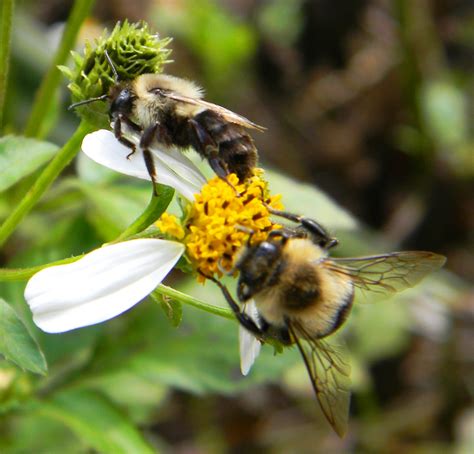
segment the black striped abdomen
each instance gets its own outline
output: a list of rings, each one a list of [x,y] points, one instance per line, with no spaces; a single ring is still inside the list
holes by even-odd
[[[253,168],[257,165],[257,151],[251,137],[242,126],[229,122],[219,114],[211,110],[206,110],[197,115],[195,119],[209,134],[217,146],[219,157],[226,163],[229,173],[236,173],[241,181],[251,177]],[[203,153],[208,157],[206,153],[203,149]]]

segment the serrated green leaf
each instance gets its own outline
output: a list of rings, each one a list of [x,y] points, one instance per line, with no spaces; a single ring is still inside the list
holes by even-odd
[[[75,433],[84,442],[90,445],[93,449],[103,453],[127,453],[155,453],[153,447],[148,443],[125,415],[116,406],[100,393],[87,390],[74,390],[55,394],[52,399],[41,403],[38,407],[39,413],[45,416],[61,422]]]
[[[10,187],[27,175],[31,173],[47,162],[58,150],[58,146],[49,142],[42,141],[18,136],[6,136],[0,139],[0,192]]]
[[[2,299],[0,299],[0,353],[8,360],[13,362],[22,368],[40,374],[46,374],[47,370],[47,366],[45,358],[40,348],[14,310]]]
[[[72,76],[72,72],[69,67],[61,65],[58,65],[57,67],[60,72],[68,78],[70,79]]]

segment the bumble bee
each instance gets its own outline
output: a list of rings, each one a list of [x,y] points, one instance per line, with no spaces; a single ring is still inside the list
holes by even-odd
[[[350,368],[340,348],[330,344],[323,339],[333,333],[345,322],[352,308],[356,288],[383,293],[394,293],[413,286],[428,274],[442,267],[446,257],[430,252],[414,251],[397,252],[358,258],[329,258],[329,249],[337,244],[337,240],[329,236],[323,227],[313,220],[288,213],[274,211],[274,213],[299,223],[299,227],[271,231],[266,240],[252,245],[251,236],[235,262],[232,272],[238,271],[237,296],[241,303],[255,303],[258,314],[257,319],[252,318],[234,300],[225,286],[214,278],[242,326],[263,342],[269,339],[276,339],[285,345],[296,345],[301,354],[323,413],[338,435],[342,436],[346,433],[350,395]]]
[[[247,129],[264,130],[264,128],[237,114],[220,106],[203,100],[203,91],[191,81],[164,74],[143,74],[131,81],[120,81],[118,74],[107,52],[105,54],[114,73],[116,81],[107,94],[71,105],[70,109],[95,101],[108,100],[110,104],[109,113],[116,138],[123,144],[131,149],[130,157],[135,151],[135,144],[124,136],[128,132],[140,135],[140,144],[148,172],[153,182],[156,183],[156,173],[149,148],[154,144],[164,147],[176,147],[182,150],[192,148],[208,161],[211,167],[218,176],[226,180],[228,174],[235,173],[241,182],[250,177],[258,159],[257,151],[251,136],[247,133]]]

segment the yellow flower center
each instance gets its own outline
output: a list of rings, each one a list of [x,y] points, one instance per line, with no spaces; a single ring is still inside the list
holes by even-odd
[[[160,231],[171,236],[180,240],[184,239],[185,234],[184,230],[182,226],[176,217],[165,212],[161,216],[160,218],[155,224]]]
[[[269,207],[279,210],[283,208],[280,202],[280,196],[269,196],[266,182],[260,177],[261,173],[256,171],[254,176],[240,184],[236,174],[228,175],[228,181],[233,187],[218,177],[211,179],[196,196],[185,225],[185,234],[176,217],[164,214],[157,223],[157,227],[164,233],[182,240],[186,247],[187,255],[197,270],[208,276],[222,277],[222,270],[231,270],[236,254],[246,243],[252,233],[252,243],[257,243],[266,239],[270,231],[281,226],[271,221]],[[202,283],[206,278],[199,274],[198,279]]]

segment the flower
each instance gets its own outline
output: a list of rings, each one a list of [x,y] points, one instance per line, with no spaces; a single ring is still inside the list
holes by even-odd
[[[171,40],[170,38],[161,39],[157,34],[152,32],[145,22],[130,23],[126,20],[117,24],[109,35],[106,31],[103,36],[95,40],[94,46],[87,42],[82,55],[72,51],[73,67],[60,66],[59,68],[70,81],[68,86],[74,102],[86,100],[107,94],[111,86],[116,83],[115,75],[111,66],[106,57],[106,50],[112,60],[120,80],[131,80],[142,74],[162,72],[164,64],[170,62],[168,58],[171,52],[167,47]],[[98,127],[107,127],[109,122],[108,107],[105,103],[92,103],[76,108],[77,113],[89,123]]]
[[[119,142],[111,131],[105,130],[99,130],[85,136],[82,143],[82,151],[92,160],[113,170],[135,177],[151,181],[143,156],[142,151],[139,147],[139,136],[130,134],[126,136],[133,142],[138,146],[136,152],[128,158],[131,150]],[[150,150],[153,156],[158,182],[172,187],[191,202],[194,198],[194,194],[198,193],[205,182],[205,178],[193,163],[181,152],[172,148],[164,151],[154,147]]]
[[[252,242],[258,242],[264,240],[270,231],[281,226],[272,222],[270,218],[270,208],[281,209],[280,196],[272,196],[268,194],[267,184],[261,177],[261,171],[256,171],[255,175],[244,183],[240,183],[235,174],[229,175],[227,182],[218,177],[211,179],[196,196],[184,226],[186,233],[182,241],[186,246],[187,255],[193,264],[195,269],[200,272],[197,279],[201,282],[205,281],[204,275],[222,277],[224,270],[231,270],[237,252],[244,246],[252,231]],[[157,224],[162,233],[171,233],[177,227],[168,223],[164,225],[163,216]]]
[[[37,273],[29,280],[24,294],[32,312],[35,324],[45,332],[58,333],[99,323],[121,314],[139,302],[158,286],[174,266],[184,252],[184,246],[177,242],[158,239],[136,239],[116,244],[108,245],[93,251],[74,263],[46,268]]]
[[[240,183],[235,175],[230,175],[227,182],[217,177],[210,180],[194,198],[194,203],[189,205],[182,220],[166,213],[162,215],[156,224],[161,233],[176,240],[156,238],[131,240],[104,246],[87,254],[77,262],[43,269],[31,278],[25,289],[25,298],[31,309],[34,321],[42,330],[52,333],[62,332],[102,322],[123,313],[143,299],[158,286],[185,253],[200,282],[206,281],[203,274],[209,276],[221,276],[223,270],[230,269],[240,248],[249,241],[262,241],[272,229],[280,227],[271,221],[269,207],[280,208],[279,198],[268,194],[267,185],[258,171],[254,176],[244,183]],[[260,350],[260,342],[251,334],[240,327],[241,372],[247,374]],[[258,323],[255,305],[250,301],[243,308]],[[99,137],[110,137],[104,130]]]
[[[249,372],[260,352],[261,346],[261,342],[251,333],[240,325],[239,328],[239,340],[240,366],[242,375],[246,376]],[[243,307],[243,311],[259,326],[258,311],[254,301],[250,299]]]

